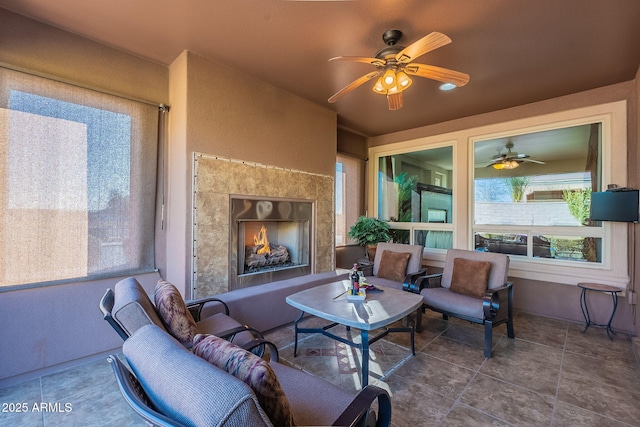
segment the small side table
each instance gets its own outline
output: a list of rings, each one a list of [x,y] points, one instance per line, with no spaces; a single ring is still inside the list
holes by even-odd
[[[583,334],[591,325],[605,327],[608,336],[612,341],[615,334],[611,328],[611,323],[616,311],[618,302],[618,293],[621,292],[621,289],[613,286],[595,283],[578,283],[578,287],[582,289],[580,297],[580,303],[586,325]],[[590,315],[587,307],[586,294],[588,290],[590,291],[606,293],[610,293],[612,297],[613,306],[611,315],[607,324],[599,324],[591,321]]]

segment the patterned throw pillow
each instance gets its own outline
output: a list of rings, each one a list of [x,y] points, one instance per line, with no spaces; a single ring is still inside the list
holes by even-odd
[[[197,328],[195,320],[189,311],[180,293],[174,285],[164,280],[159,280],[155,289],[154,298],[157,311],[170,334],[188,348],[191,348],[194,338],[197,333]]]
[[[377,277],[391,280],[399,282],[403,282],[405,280],[408,261],[411,255],[410,253],[398,252],[384,250],[381,256],[377,274]]]
[[[454,261],[450,290],[457,293],[477,298],[482,298],[487,290],[488,284],[489,272],[491,267],[491,263],[487,261],[475,261],[462,258],[455,258]]]
[[[273,370],[265,360],[221,338],[211,335],[197,334],[193,342],[193,353],[248,384],[254,392],[261,406],[274,426],[294,426],[295,424],[289,403],[283,391]]]

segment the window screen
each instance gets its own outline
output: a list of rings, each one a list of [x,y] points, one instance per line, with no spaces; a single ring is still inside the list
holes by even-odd
[[[152,270],[154,266],[154,235],[158,118],[158,107],[7,69],[0,69],[0,255],[0,287],[126,274]]]

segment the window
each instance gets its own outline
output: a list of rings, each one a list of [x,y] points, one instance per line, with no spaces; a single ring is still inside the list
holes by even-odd
[[[377,182],[377,218],[390,222],[393,240],[398,243],[420,244],[428,248],[445,249],[452,247],[453,225],[453,190],[451,186],[453,170],[453,151],[451,146],[442,147],[378,157]]]
[[[338,155],[336,159],[335,200],[335,242],[336,246],[341,246],[358,243],[348,238],[347,234],[350,228],[364,210],[363,207],[364,161],[351,157],[343,155]]]
[[[627,185],[627,134],[626,101],[620,101],[500,123],[369,148],[369,157],[375,167],[369,174],[369,212],[387,221],[394,230],[396,241],[425,245],[425,255],[433,265],[442,266],[447,248],[457,248],[510,254],[510,276],[559,283],[576,284],[582,281],[596,281],[624,288],[629,281],[627,244],[629,237],[628,224],[589,221],[590,193],[606,189],[608,184]]]
[[[475,142],[474,153],[476,164],[474,170],[474,250],[496,252],[531,258],[542,258],[568,261],[602,263],[602,224],[589,221],[591,191],[600,191],[602,179],[602,122],[581,125],[479,141]]]
[[[0,69],[0,214],[0,286],[8,287],[149,271],[154,268],[153,248],[157,149],[158,108],[153,106],[10,70]]]

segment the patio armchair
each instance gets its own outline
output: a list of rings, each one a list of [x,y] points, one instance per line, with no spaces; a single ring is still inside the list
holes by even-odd
[[[391,403],[389,395],[385,390],[374,386],[368,386],[355,396],[324,380],[303,371],[274,362],[254,361],[255,357],[228,343],[230,358],[224,366],[238,362],[244,365],[236,369],[228,369],[191,352],[155,325],[148,325],[140,329],[123,344],[123,353],[129,368],[115,355],[108,356],[122,394],[129,405],[150,424],[156,426],[286,426],[294,422],[299,425],[374,426],[389,426],[391,421]],[[377,412],[370,408],[377,400]],[[199,337],[200,342],[206,342],[206,338]],[[260,375],[248,374],[257,371]],[[224,352],[219,347],[214,350]]]
[[[371,284],[395,288],[400,290],[406,287],[420,277],[426,275],[426,269],[422,268],[422,258],[424,247],[420,245],[413,245],[384,242],[378,243],[373,265],[373,276],[367,278]]]
[[[266,346],[271,349],[272,357],[277,358],[277,351],[273,345],[265,341],[260,332],[246,325],[242,325],[229,315],[229,309],[224,302],[216,298],[206,298],[185,302],[175,288],[168,282],[160,280],[156,289],[156,296],[159,288],[171,291],[171,302],[179,308],[184,305],[184,310],[177,310],[170,306],[172,319],[163,318],[161,314],[137,280],[132,277],[118,281],[113,290],[107,289],[100,302],[100,308],[104,318],[113,328],[123,340],[127,340],[133,333],[143,326],[152,323],[171,333],[188,348],[194,336],[198,333],[213,334],[255,351],[262,356]],[[207,304],[219,304],[221,311],[205,318],[201,318],[202,308]]]
[[[497,325],[506,324],[508,337],[514,339],[513,318],[513,284],[507,281],[509,262],[509,257],[503,254],[454,249],[448,249],[443,272],[421,277],[408,286],[406,290],[421,294],[424,300],[422,308],[417,311],[416,322],[416,331],[421,333],[422,313],[427,309],[442,313],[445,320],[452,316],[471,322],[484,325],[484,356],[490,359],[492,352],[492,331]]]

